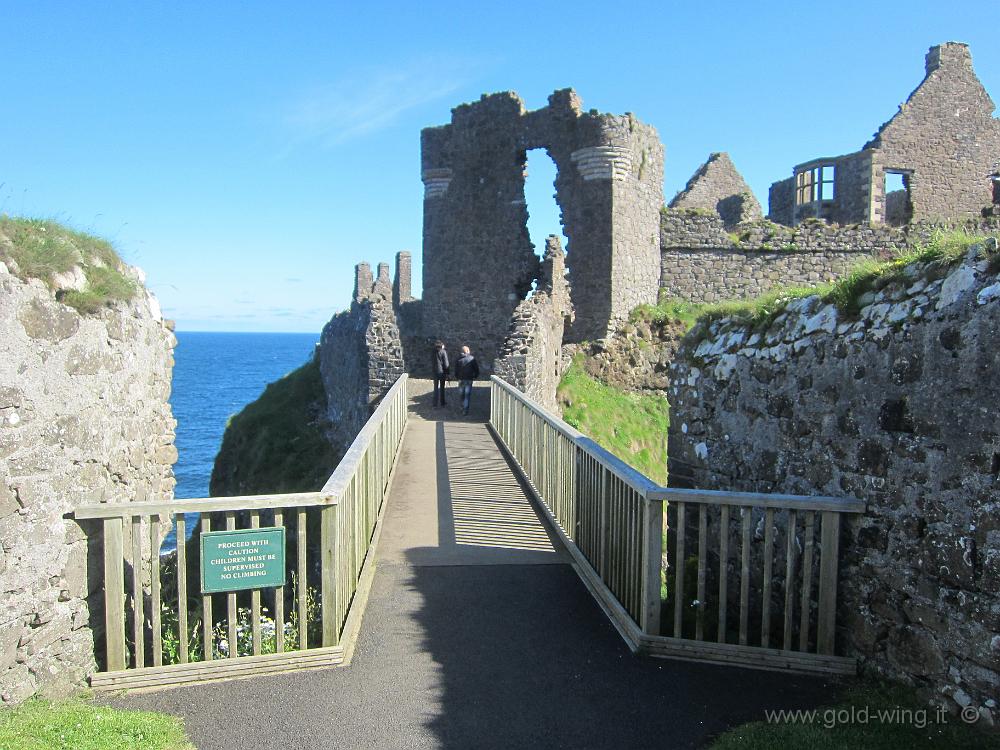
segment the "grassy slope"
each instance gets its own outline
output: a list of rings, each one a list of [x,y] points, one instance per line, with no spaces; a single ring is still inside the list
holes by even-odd
[[[44,281],[56,294],[57,299],[85,314],[91,314],[108,305],[132,299],[139,290],[138,283],[124,272],[123,263],[111,245],[107,241],[82,232],[78,232],[52,221],[36,219],[14,218],[2,215],[0,219],[0,260],[8,263],[15,274],[23,280],[35,278]],[[71,271],[75,267],[81,267],[87,283],[83,290],[61,290],[56,288],[55,276]]]
[[[312,361],[267,386],[262,395],[232,418],[227,426],[219,453],[216,458],[210,484],[210,495],[217,496],[319,490],[333,471],[341,457],[325,438],[317,420],[327,404],[317,361]]]
[[[52,748],[71,748],[75,750],[132,750],[139,747],[145,750],[195,750],[184,733],[182,721],[178,718],[150,712],[119,710],[78,701],[51,702],[40,700],[30,700],[18,707],[0,711],[0,750],[48,750]]]
[[[771,750],[775,748],[814,750],[838,750],[842,748],[863,748],[867,750],[935,750],[940,747],[955,750],[983,750],[1000,747],[1000,736],[965,724],[959,717],[940,715],[906,687],[862,685],[851,689],[837,702],[827,707],[818,709],[815,720],[809,724],[753,722],[723,733],[711,746],[711,750]]]
[[[579,362],[575,361],[566,372],[559,386],[557,396],[566,422],[590,437],[603,447],[655,481],[666,483],[666,439],[669,420],[669,406],[665,397],[627,393],[608,386],[586,374]]]

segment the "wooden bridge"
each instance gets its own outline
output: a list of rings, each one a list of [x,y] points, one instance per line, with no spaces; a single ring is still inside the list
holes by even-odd
[[[666,489],[658,486],[498,379],[477,387],[471,416],[430,406],[429,384],[403,377],[388,393],[323,489],[319,493],[87,506],[75,515],[104,540],[106,655],[104,669],[92,677],[94,689],[149,688],[276,673],[273,677],[128,696],[123,702],[182,713],[200,747],[243,747],[297,721],[322,732],[294,701],[320,705],[329,734],[307,746],[366,746],[359,738],[373,734],[372,747],[449,746],[510,746],[542,743],[540,731],[585,748],[598,736],[636,746],[678,728],[653,711],[644,713],[631,728],[610,728],[585,712],[636,712],[632,691],[641,687],[650,701],[667,700],[702,715],[690,741],[764,706],[806,706],[823,692],[816,679],[730,670],[735,665],[798,673],[852,674],[855,662],[837,654],[836,603],[840,514],[864,510],[857,500]],[[294,528],[295,588],[209,594],[194,590],[186,574],[164,582],[157,554],[160,527],[174,517],[183,533],[183,512],[200,511],[200,530]],[[216,731],[223,714],[205,707],[214,700],[264,705],[262,715],[242,716],[231,743]],[[712,700],[690,705],[693,696],[730,695],[733,702],[721,718],[707,710]],[[495,727],[489,742],[465,725],[474,717]],[[516,727],[502,717],[516,708],[538,725]],[[164,625],[164,612],[177,611],[177,624]],[[165,661],[164,635],[177,645]],[[178,571],[188,564],[181,544]],[[469,715],[458,720],[453,703]]]

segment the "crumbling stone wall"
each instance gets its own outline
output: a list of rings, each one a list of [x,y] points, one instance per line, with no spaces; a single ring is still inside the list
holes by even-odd
[[[664,296],[700,302],[712,302],[756,297],[776,286],[814,285],[840,277],[863,260],[873,257],[886,257],[908,246],[907,234],[895,229],[869,226],[836,227],[820,222],[806,222],[793,229],[768,222],[758,222],[740,225],[734,233],[727,233],[720,216],[672,209],[664,209],[661,221],[661,289]]]
[[[683,189],[668,204],[668,208],[681,209],[703,209],[717,212],[728,229],[745,222],[758,220],[762,218],[761,208],[748,185],[735,167],[727,152],[711,153],[706,162],[699,167]]]
[[[766,327],[754,330],[741,320],[727,319],[695,328],[684,342],[671,369],[670,483],[707,488],[857,497],[867,502],[867,513],[849,517],[843,532],[838,642],[872,671],[926,688],[956,706],[975,706],[987,723],[999,719],[996,702],[1000,673],[1000,434],[996,408],[1000,393],[1000,260],[995,239],[950,268],[914,264],[897,280],[862,296],[859,315],[852,317],[813,297],[793,302]]]
[[[444,340],[450,347],[467,344],[479,352],[486,369],[491,368],[509,327],[510,318],[538,275],[538,260],[527,233],[524,176],[527,150],[544,147],[557,166],[556,193],[569,246],[568,266],[577,316],[571,335],[577,339],[601,337],[639,303],[655,301],[658,280],[657,213],[662,204],[663,151],[655,130],[632,117],[582,113],[580,100],[570,89],[553,93],[546,108],[530,112],[512,91],[491,95],[453,109],[451,124],[422,131],[422,176],[425,184],[423,254],[423,327],[425,336]]]
[[[510,332],[500,351],[495,368],[496,374],[548,409],[557,412],[556,391],[563,372],[562,343],[565,326],[572,320],[572,308],[565,273],[564,254],[557,236],[548,236],[539,287],[532,296],[520,303],[514,313]]]
[[[916,221],[959,219],[978,215],[991,203],[990,168],[1000,150],[1000,120],[993,117],[995,105],[974,72],[968,45],[951,42],[929,48],[925,61],[925,77],[892,119],[881,126],[875,136],[857,153],[806,162],[795,167],[793,175],[804,173],[820,163],[834,166],[834,194],[826,200],[796,204],[795,177],[771,185],[769,217],[787,225],[813,216],[838,223],[891,223],[899,220],[886,204],[885,177],[887,172],[902,173],[909,188],[909,203],[902,215]]]
[[[330,440],[335,445],[348,447],[367,420],[373,408],[404,371],[402,340],[392,299],[401,292],[400,277],[394,283],[390,278],[388,264],[380,263],[375,279],[367,262],[356,265],[354,300],[349,309],[334,316],[324,327],[321,335],[319,353],[320,371],[327,397],[327,417],[331,425]]]
[[[175,339],[162,320],[156,300],[145,292],[132,302],[86,317],[56,301],[42,281],[21,282],[0,262],[0,458],[0,596],[0,704],[16,703],[34,694],[60,696],[85,686],[85,678],[96,669],[95,648],[103,645],[103,584],[99,527],[85,528],[64,516],[82,504],[169,500],[173,498],[174,422],[168,402]]]

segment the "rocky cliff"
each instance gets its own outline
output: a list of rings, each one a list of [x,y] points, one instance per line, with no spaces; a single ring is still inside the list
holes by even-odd
[[[142,288],[141,273],[120,263],[108,245],[48,223],[4,219],[0,224],[0,417],[0,595],[0,702],[14,703],[34,694],[59,695],[83,686],[85,678],[95,667],[95,648],[103,622],[100,555],[99,535],[66,517],[78,504],[166,500],[173,498],[174,423],[168,403],[175,338],[162,320],[156,300]],[[58,253],[58,265],[47,263]]]

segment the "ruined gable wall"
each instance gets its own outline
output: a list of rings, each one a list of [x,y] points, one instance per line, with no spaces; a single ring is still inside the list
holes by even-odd
[[[727,153],[719,152],[711,154],[706,162],[699,167],[683,189],[667,205],[671,208],[697,208],[717,211],[728,228],[745,221],[753,221],[762,218],[761,208],[750,188],[735,167]]]
[[[846,317],[814,297],[794,302],[764,330],[754,330],[731,318],[691,332],[671,368],[670,482],[703,488],[857,497],[867,502],[867,514],[848,517],[841,539],[842,558],[838,642],[870,671],[930,688],[959,706],[972,704],[998,717],[994,701],[1000,676],[1000,483],[1000,442],[995,405],[1000,398],[1000,279],[994,242],[990,262],[978,256],[943,272],[931,266],[912,266],[901,280],[868,295],[858,318]],[[775,582],[775,613],[782,612],[780,575]],[[784,541],[775,543],[780,557]]]
[[[133,301],[88,317],[54,300],[48,288],[40,281],[21,282],[0,262],[0,429],[0,597],[0,704],[16,703],[32,695],[61,696],[84,687],[86,677],[96,669],[95,650],[103,653],[103,603],[100,522],[74,522],[65,516],[82,504],[172,500],[174,483],[172,466],[178,456],[173,443],[175,423],[168,403],[175,339],[162,320],[156,300],[143,292]],[[131,549],[131,524],[125,524],[125,549]],[[148,554],[148,526],[143,541]]]
[[[971,57],[967,45],[950,43],[932,48],[927,56],[926,77],[901,107],[899,113],[882,127],[872,142],[865,147],[873,149],[873,221],[881,221],[885,214],[884,199],[884,169],[889,168],[912,169],[911,196],[914,220],[948,217],[977,216],[991,201],[990,185],[986,176],[1000,151],[1000,122],[993,118],[994,104],[973,71]]]

